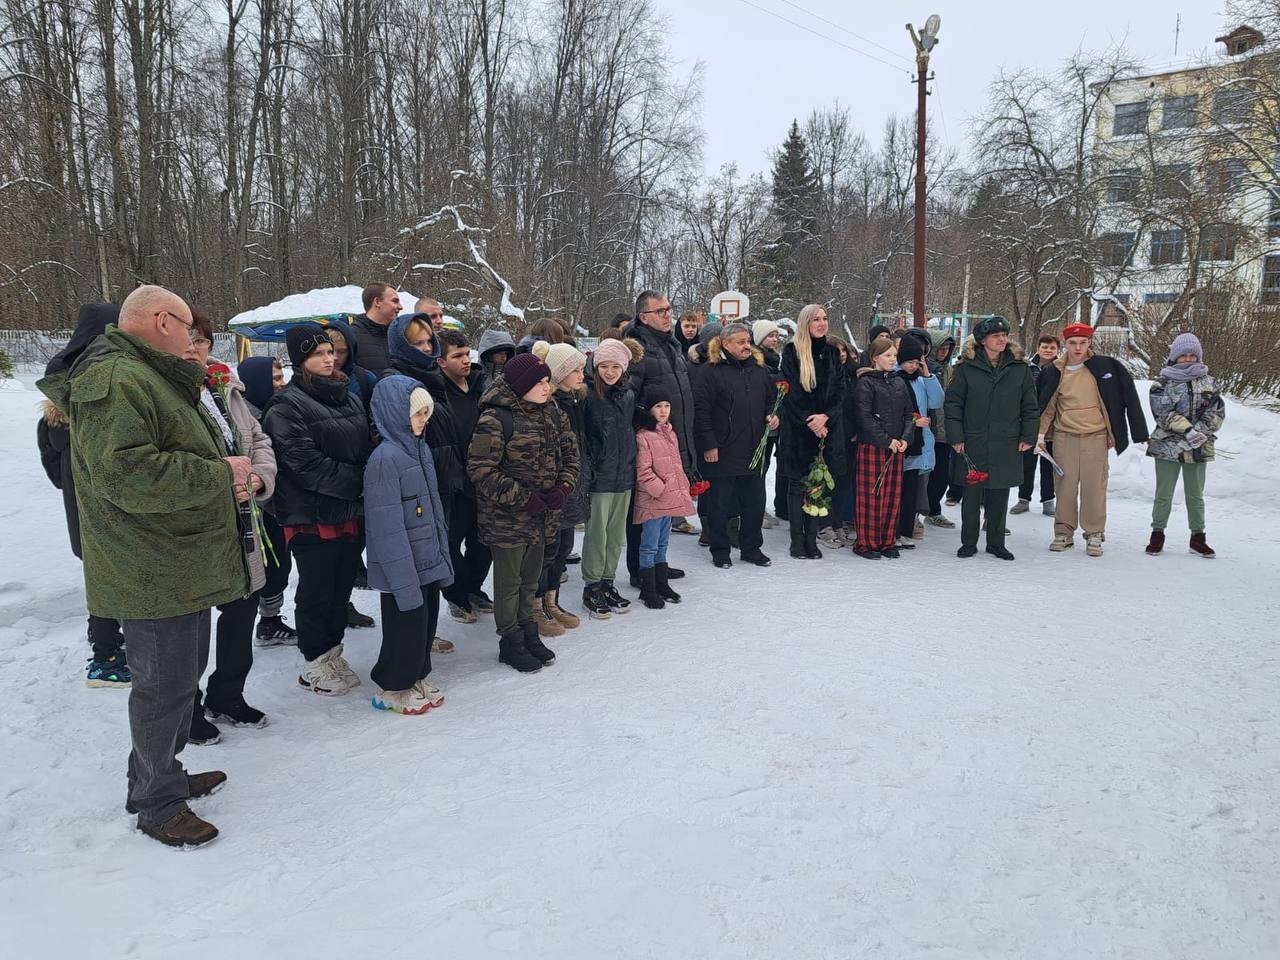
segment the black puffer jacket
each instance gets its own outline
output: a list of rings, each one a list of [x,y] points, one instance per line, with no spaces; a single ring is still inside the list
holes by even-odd
[[[749,464],[766,426],[766,419],[772,408],[777,391],[765,367],[764,355],[755,347],[745,361],[739,361],[726,353],[717,337],[710,342],[707,362],[697,378],[695,394],[695,433],[700,471],[706,478],[747,476],[753,472]],[[717,462],[707,462],[702,456],[710,449],[717,449]]]
[[[590,474],[586,458],[582,453],[585,448],[585,431],[586,389],[571,393],[557,390],[554,395],[555,402],[571,428],[580,455],[580,472],[561,516],[561,529],[585,522],[590,514]]]
[[[684,350],[673,335],[661,333],[637,321],[628,328],[627,336],[636,340],[643,348],[645,357],[632,363],[628,369],[628,376],[637,396],[643,396],[645,387],[651,384],[658,384],[670,395],[672,407],[670,420],[678,440],[684,469],[688,475],[694,469],[694,399]]]
[[[346,380],[312,378],[299,373],[267,403],[263,421],[264,430],[271,437],[279,468],[275,493],[270,508],[280,525],[336,524],[361,516],[364,468],[373,446],[364,403],[348,391]]]
[[[882,372],[873,369],[857,377],[856,393],[857,433],[859,441],[887,450],[892,440],[899,439],[911,440],[914,433],[914,422],[908,418],[916,406],[911,388],[898,371]]]
[[[805,476],[818,452],[819,440],[806,423],[810,415],[822,413],[828,416],[828,432],[823,457],[834,475],[847,469],[843,401],[846,378],[837,347],[823,338],[811,340],[815,368],[816,382],[813,391],[805,391],[800,384],[800,368],[794,340],[783,347],[781,363],[782,379],[789,383],[789,391],[780,408],[781,428],[778,447],[779,465],[785,477],[800,478]]]
[[[588,391],[585,407],[585,449],[582,457],[589,465],[582,470],[590,478],[589,487],[592,493],[632,491],[636,480],[636,442],[633,425],[637,395],[625,374],[614,386],[605,388],[604,398],[598,397],[593,388]]]
[[[358,344],[359,356],[359,365],[377,375],[381,375],[390,366],[390,357],[388,349],[388,327],[376,324],[365,315],[361,315],[353,320],[350,324]]]

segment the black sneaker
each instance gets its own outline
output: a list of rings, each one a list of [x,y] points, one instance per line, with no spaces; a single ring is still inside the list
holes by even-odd
[[[599,582],[586,585],[583,592],[583,606],[590,618],[602,620],[611,619],[612,613],[608,601],[602,594]]]
[[[566,558],[566,564],[579,564],[581,561],[581,557],[579,553],[575,552],[571,552]]]
[[[1014,555],[1004,547],[999,547],[987,546],[985,552],[986,552],[1002,560],[1011,561],[1015,559]]]
[[[216,744],[221,740],[221,734],[217,727],[208,720],[202,708],[193,713],[188,739],[189,743],[200,746]]]
[[[279,616],[260,618],[255,631],[255,645],[261,647],[284,645],[296,645],[298,640],[297,632]]]
[[[713,557],[713,563],[716,568],[727,569],[732,567],[732,559],[726,556],[721,557]]]
[[[881,558],[881,552],[873,549],[855,549],[853,552],[860,557],[871,560],[877,560]]]
[[[962,558],[967,558],[975,556],[977,552],[977,547],[973,545],[962,545],[957,551],[957,557]]]
[[[237,727],[247,726],[257,728],[266,727],[269,723],[268,717],[260,711],[247,704],[241,697],[234,701],[218,705],[206,701],[205,707],[209,718],[217,722],[224,722]]]
[[[353,603],[349,602],[347,613],[347,626],[350,628],[371,628],[375,626],[374,619],[362,613],[355,607]]]
[[[892,559],[896,559],[900,557],[900,551],[895,547],[889,547],[881,550],[880,552],[882,557]]]
[[[669,566],[668,573],[668,578],[672,580],[679,579],[685,577],[685,572],[683,569]]]
[[[771,559],[760,551],[755,551],[741,556],[740,559],[745,562],[760,567],[767,567],[771,566]]]
[[[601,594],[607,603],[611,612],[620,614],[629,613],[631,602],[617,592],[611,580],[604,580],[602,584]]]

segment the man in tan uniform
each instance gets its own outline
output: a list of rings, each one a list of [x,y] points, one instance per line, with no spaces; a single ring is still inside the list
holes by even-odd
[[[1054,442],[1053,457],[1064,472],[1057,484],[1057,506],[1054,538],[1049,550],[1060,553],[1072,547],[1076,526],[1084,531],[1088,556],[1102,556],[1105,533],[1107,484],[1109,473],[1108,451],[1114,449],[1120,454],[1129,444],[1130,427],[1135,441],[1144,442],[1149,438],[1145,416],[1131,377],[1120,361],[1092,353],[1092,328],[1084,324],[1070,324],[1064,331],[1065,353],[1041,372],[1038,394],[1042,411],[1036,448],[1044,454],[1047,441]]]

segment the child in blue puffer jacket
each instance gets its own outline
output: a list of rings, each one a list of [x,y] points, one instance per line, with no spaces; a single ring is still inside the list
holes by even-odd
[[[383,635],[380,654],[370,676],[379,688],[371,701],[374,708],[412,715],[422,714],[444,702],[441,690],[426,679],[431,669],[430,650],[439,615],[441,588],[454,582],[448,538],[431,452],[423,436],[434,407],[430,394],[409,376],[391,375],[379,381],[372,392],[371,413],[383,441],[370,456],[364,475],[365,528],[369,587],[380,590]]]

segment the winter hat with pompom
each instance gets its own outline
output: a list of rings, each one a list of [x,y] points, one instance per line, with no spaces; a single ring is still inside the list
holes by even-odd
[[[1203,351],[1201,343],[1193,333],[1185,332],[1175,338],[1170,347],[1168,356],[1171,364],[1184,354],[1191,353],[1195,355],[1198,362],[1203,362]]]
[[[533,343],[532,353],[545,362],[551,373],[551,379],[553,383],[561,382],[574,371],[584,369],[586,364],[586,356],[572,345],[563,343],[554,345],[543,341]]]
[[[598,367],[603,363],[611,362],[621,365],[624,370],[630,365],[632,358],[631,350],[625,343],[619,340],[602,340],[595,350],[593,356],[594,365]]]

